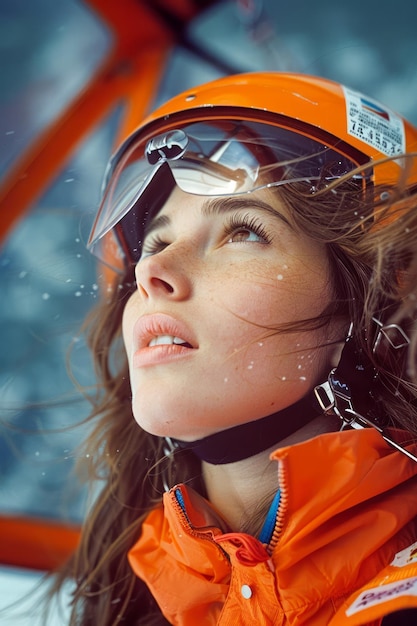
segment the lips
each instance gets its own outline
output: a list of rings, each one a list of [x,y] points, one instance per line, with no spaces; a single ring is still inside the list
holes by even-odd
[[[162,362],[168,359],[177,358],[189,355],[194,350],[198,348],[197,342],[190,328],[183,322],[169,315],[160,313],[141,316],[134,325],[133,333],[134,337],[134,346],[133,365],[136,367]]]

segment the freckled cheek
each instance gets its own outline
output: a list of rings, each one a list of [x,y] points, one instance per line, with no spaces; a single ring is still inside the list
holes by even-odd
[[[221,281],[217,275],[210,283],[211,300],[219,305],[249,321],[266,325],[296,321],[320,314],[330,299],[328,280],[328,260],[303,254],[301,249],[298,253],[290,258],[283,258],[281,262],[277,260],[270,262],[264,259],[260,262],[253,259],[245,266],[241,263],[228,265],[226,274],[222,266]]]
[[[275,287],[269,287],[268,289],[249,283],[245,284],[241,282],[238,290],[235,285],[231,285],[229,289],[225,287],[223,294],[220,298],[216,297],[216,305],[220,307],[222,311],[230,313],[234,320],[238,319],[242,321],[258,325],[268,325],[271,321],[273,317],[276,321],[276,308],[277,304],[276,291]]]
[[[262,277],[247,281],[242,280],[225,284],[221,297],[213,296],[221,307],[250,322],[265,326],[294,321],[320,313],[323,307],[325,294],[324,290],[314,293],[314,286],[311,290],[306,286],[300,285],[296,277],[278,278],[273,279]]]
[[[244,271],[240,265],[235,273],[233,264],[228,266],[226,273],[222,267],[221,277],[208,281],[206,294],[212,302],[224,309],[244,318],[248,318],[252,321],[259,321],[259,316],[265,319],[270,317],[270,305],[278,296],[283,287],[282,282],[276,278],[277,271],[270,269],[267,265],[261,266],[256,262],[252,262]]]

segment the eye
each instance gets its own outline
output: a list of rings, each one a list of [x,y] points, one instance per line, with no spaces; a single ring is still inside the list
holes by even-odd
[[[142,260],[147,257],[158,253],[164,250],[169,244],[169,243],[157,235],[152,235],[147,237],[144,242],[142,248],[141,255],[139,260]]]
[[[248,215],[242,216],[232,215],[225,227],[226,233],[227,243],[238,243],[242,242],[247,243],[262,243],[267,244],[271,242],[271,238],[258,218],[252,217]]]
[[[241,228],[234,231],[228,239],[228,243],[241,242],[259,242],[264,240],[261,237],[250,229],[241,227]]]

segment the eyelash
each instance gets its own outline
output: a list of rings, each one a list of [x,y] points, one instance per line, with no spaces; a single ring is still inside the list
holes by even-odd
[[[231,215],[226,221],[224,225],[225,237],[229,237],[234,234],[242,230],[250,231],[262,239],[268,244],[272,241],[271,237],[257,218],[247,215],[243,216],[235,215]],[[169,243],[164,240],[157,234],[156,234],[149,237],[149,239],[143,247],[141,258],[155,254],[163,250]]]
[[[158,235],[152,235],[146,243],[142,248],[142,251],[140,259],[156,254],[164,249],[169,244],[165,241]]]

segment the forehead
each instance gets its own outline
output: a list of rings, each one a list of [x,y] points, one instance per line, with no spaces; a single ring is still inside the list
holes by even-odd
[[[179,187],[175,187],[166,201],[145,226],[144,237],[154,231],[168,225],[174,220],[188,220],[192,214],[199,214],[205,218],[219,216],[238,211],[256,210],[267,216],[280,219],[290,225],[288,211],[276,192],[266,188],[245,194],[228,196],[214,196],[210,197],[183,192]]]

